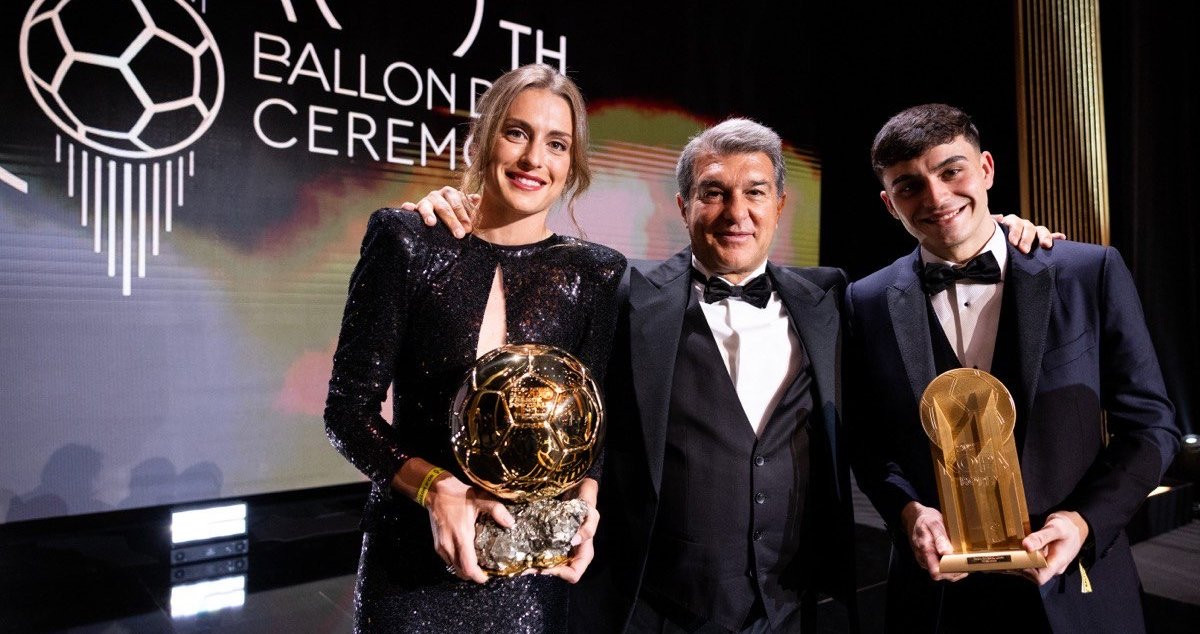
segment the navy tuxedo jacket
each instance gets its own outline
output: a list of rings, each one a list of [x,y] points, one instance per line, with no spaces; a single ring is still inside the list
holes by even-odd
[[[1158,483],[1178,448],[1179,434],[1130,273],[1115,249],[1059,240],[1052,249],[1021,254],[1010,245],[1004,311],[1015,310],[1019,385],[1008,386],[1016,398],[1018,453],[1033,530],[1039,530],[1048,514],[1057,510],[1077,510],[1089,524],[1090,536],[1080,557],[1095,591],[1083,595],[1078,567],[1073,562],[1066,573],[1041,588],[1043,607],[1055,631],[1135,631],[1143,629],[1136,572],[1123,530],[1146,496]],[[893,536],[892,564],[889,574],[889,606],[908,606],[888,613],[889,630],[935,628],[940,587],[915,562],[899,515],[912,499],[928,506],[939,507],[928,440],[920,424],[918,403],[935,370],[926,298],[918,278],[919,250],[850,286],[846,293],[847,367],[846,415],[857,482],[883,516]],[[1102,412],[1107,412],[1107,444],[1103,431]]]
[[[601,516],[596,541],[596,557],[572,596],[572,628],[580,631],[613,632],[624,629],[641,586],[656,515],[661,482],[672,475],[663,473],[670,393],[683,320],[691,292],[691,251],[689,247],[645,274],[631,268],[628,283],[622,285],[622,308],[606,381],[607,437],[598,508]],[[839,307],[846,280],[841,270],[827,268],[787,269],[768,264],[768,271],[809,356],[813,374],[815,413],[810,419],[813,453],[822,456],[812,462],[814,470],[819,463],[827,472],[813,475],[812,483],[821,482],[821,491],[809,491],[814,520],[822,529],[812,551],[836,561],[836,566],[808,562],[822,590],[851,602],[853,591],[853,523],[849,497],[849,463],[840,446],[840,367],[841,323]],[[712,508],[714,516],[743,510],[731,503],[730,509]]]

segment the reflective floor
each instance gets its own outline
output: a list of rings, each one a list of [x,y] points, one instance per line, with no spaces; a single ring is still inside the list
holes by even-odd
[[[231,605],[220,607],[215,603],[196,607],[204,611],[188,617],[182,613],[172,614],[176,606],[169,603],[148,612],[85,625],[68,627],[64,631],[75,632],[260,632],[285,632],[308,633],[350,632],[353,624],[353,608],[352,604],[353,574],[277,589],[233,595]]]
[[[49,522],[0,526],[0,632],[66,631],[71,632],[350,632],[352,627],[354,571],[358,554],[357,513],[366,489],[345,487],[311,500],[298,495],[252,503],[248,526],[250,546],[247,556],[171,567],[166,509],[123,514],[110,514]],[[1151,633],[1200,632],[1200,522],[1195,522],[1137,544],[1133,549],[1146,591],[1146,606]],[[881,632],[884,583],[888,548],[881,522],[864,499],[856,499],[859,599],[864,632]],[[819,607],[826,612],[837,609],[830,603]]]
[[[356,486],[327,490],[312,500],[300,495],[275,496],[252,504],[247,526],[251,545],[245,556],[170,566],[169,509],[160,509],[0,526],[0,632],[348,632],[352,629],[354,573],[359,552],[358,513],[367,490]]]

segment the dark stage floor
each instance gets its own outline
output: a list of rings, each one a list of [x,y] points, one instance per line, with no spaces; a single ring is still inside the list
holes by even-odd
[[[352,626],[354,570],[358,553],[357,513],[366,489],[357,485],[323,490],[318,497],[310,492],[251,498],[249,521],[250,548],[247,556],[186,568],[169,566],[168,510],[157,509],[0,526],[0,631],[140,632],[349,632]],[[1194,632],[1200,623],[1200,520],[1137,544],[1133,549],[1146,592],[1146,608],[1152,633]],[[866,632],[881,632],[884,582],[888,549],[880,521],[864,498],[856,499],[860,615]],[[837,609],[831,604],[823,604],[822,611]],[[203,606],[215,609],[194,614]]]

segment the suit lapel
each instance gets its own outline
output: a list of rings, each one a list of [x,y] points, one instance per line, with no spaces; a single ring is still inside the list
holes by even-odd
[[[835,406],[837,402],[838,376],[840,369],[838,358],[840,320],[835,294],[824,291],[793,272],[768,263],[768,271],[808,356],[820,403],[825,407]],[[822,416],[828,453],[833,459],[836,474],[838,455],[831,444],[837,433],[833,427],[841,412],[835,412],[836,416]]]
[[[661,483],[671,388],[682,325],[690,288],[691,250],[686,249],[643,276],[636,268],[630,272],[630,349],[634,391],[641,419],[648,464],[654,491],[658,493]]]
[[[1021,402],[1017,404],[1019,415],[1026,421],[1029,417],[1041,372],[1041,363],[1046,347],[1046,339],[1052,298],[1055,294],[1055,282],[1054,269],[1041,262],[1033,255],[1022,254],[1009,245],[1009,268],[1006,284],[1011,284],[1015,306],[1002,308],[1016,311],[1016,329],[1020,374],[1020,380],[1022,384]]]
[[[895,337],[909,384],[914,396],[914,402],[919,402],[927,386],[936,377],[936,368],[933,353],[928,315],[927,299],[916,271],[920,265],[919,250],[914,250],[910,257],[896,262],[896,278],[892,286],[887,289],[888,306]]]

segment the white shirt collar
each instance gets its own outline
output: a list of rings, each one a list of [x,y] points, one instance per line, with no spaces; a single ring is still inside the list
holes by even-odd
[[[692,266],[698,271],[707,279],[713,276],[712,272],[703,265],[694,254],[691,257]],[[743,283],[753,279],[766,271],[767,262],[765,259],[762,263],[743,278]],[[718,277],[733,286],[723,275]]]
[[[972,258],[986,251],[991,251],[996,260],[1001,272],[1001,279],[1006,278],[1006,267],[1008,255],[1006,236],[1002,226],[997,223],[991,236],[988,241]],[[942,263],[956,266],[960,264],[938,257],[921,245],[920,250],[920,256],[923,263]]]
[[[691,293],[704,317],[747,419],[756,435],[761,435],[783,395],[792,383],[801,366],[800,342],[777,290],[772,292],[765,307],[760,309],[746,302],[727,299],[711,303],[703,303],[704,284],[696,276],[692,278]],[[767,267],[765,260],[745,277],[744,283],[763,273]],[[711,277],[711,272],[693,256],[692,265],[702,276]]]

